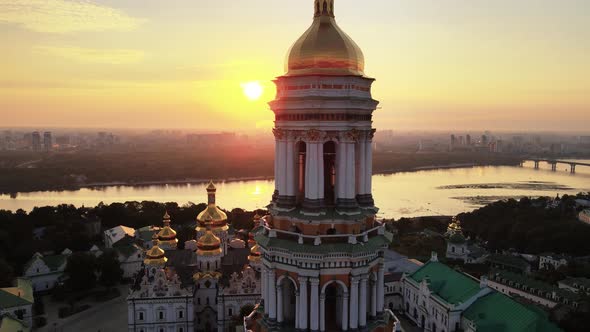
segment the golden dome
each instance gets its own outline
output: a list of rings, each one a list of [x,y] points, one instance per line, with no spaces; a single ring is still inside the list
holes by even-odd
[[[248,260],[251,262],[255,263],[259,262],[261,258],[261,253],[260,248],[257,243],[256,245],[253,246],[250,251],[250,255],[248,256]]]
[[[197,216],[197,220],[201,223],[205,224],[206,223],[218,223],[222,221],[225,222],[227,219],[227,215],[214,204],[209,204],[208,207]]]
[[[333,0],[315,0],[315,16],[311,27],[294,43],[289,52],[286,63],[286,76],[319,75],[345,75],[364,76],[364,57],[362,51],[354,41],[344,32],[337,25],[334,17]]]
[[[193,275],[193,280],[196,281],[203,279],[220,279],[222,276],[223,275],[219,272],[198,272]]]
[[[162,266],[167,262],[167,258],[165,256],[165,251],[159,247],[159,242],[156,234],[154,234],[153,239],[153,245],[151,249],[149,249],[146,253],[146,257],[144,260],[144,264],[147,265],[157,265]]]
[[[210,231],[212,230],[207,230],[205,234],[198,239],[197,244],[198,249],[203,251],[219,249],[221,245],[221,241],[220,238],[215,235]]]
[[[197,216],[197,220],[200,226],[206,226],[208,225],[214,227],[218,226],[222,226],[226,224],[227,215],[216,206],[216,201],[215,197],[216,193],[216,188],[212,181],[206,188],[208,197],[208,207]]]

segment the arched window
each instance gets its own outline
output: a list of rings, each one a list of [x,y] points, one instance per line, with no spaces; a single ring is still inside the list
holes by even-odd
[[[297,173],[298,181],[297,185],[298,193],[297,198],[300,203],[305,197],[305,179],[306,173],[305,175],[306,161],[306,142],[298,142],[296,147],[297,151]]]
[[[335,204],[335,194],[336,172],[336,144],[332,141],[324,143],[323,151],[324,153],[323,157],[324,163],[324,197],[327,205],[329,206]]]

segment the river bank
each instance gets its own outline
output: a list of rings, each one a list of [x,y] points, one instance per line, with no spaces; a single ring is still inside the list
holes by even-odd
[[[194,178],[162,180],[130,181],[118,181],[98,182],[82,183],[65,185],[49,186],[39,189],[32,189],[9,192],[0,192],[0,194],[7,195],[15,197],[19,194],[38,192],[50,192],[73,191],[84,189],[98,189],[106,187],[135,187],[154,186],[177,185],[197,185],[207,183],[211,181],[218,183],[227,183],[251,181],[273,181],[275,176],[245,176],[243,177],[211,178]],[[424,171],[453,169],[470,168],[482,166],[518,166],[518,163],[510,162],[506,163],[457,163],[446,165],[434,165],[411,167],[400,167],[383,170],[377,170],[372,175],[389,175],[399,173],[408,173]]]

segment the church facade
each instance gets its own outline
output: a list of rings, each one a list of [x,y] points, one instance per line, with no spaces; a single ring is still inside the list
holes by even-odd
[[[197,239],[185,242],[185,249],[178,249],[178,240],[175,232],[170,225],[171,217],[166,213],[163,219],[163,227],[153,235],[151,248],[146,251],[141,272],[136,283],[131,289],[127,298],[128,310],[128,330],[136,332],[152,332],[227,331],[240,322],[240,311],[245,307],[253,307],[260,299],[260,251],[255,242],[249,242],[249,246],[237,247],[230,246],[231,239],[228,234],[227,215],[215,205],[216,187],[211,183],[207,186],[208,207],[197,216],[196,229]],[[254,218],[257,223],[261,218]]]

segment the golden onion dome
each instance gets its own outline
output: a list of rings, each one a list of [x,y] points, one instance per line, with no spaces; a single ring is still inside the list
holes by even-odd
[[[253,255],[260,256],[261,254],[260,248],[258,244],[257,244],[253,246],[250,250],[251,255]]]
[[[210,231],[212,230],[207,230],[205,234],[198,239],[197,243],[197,247],[201,250],[214,250],[220,248],[221,244],[221,242],[220,238],[215,235]]]
[[[175,239],[177,234],[175,230],[170,227],[170,221],[171,219],[168,213],[169,212],[166,212],[163,218],[163,226],[158,233],[158,237],[160,241],[170,241]]]
[[[144,265],[156,265],[163,266],[167,262],[167,258],[165,256],[165,251],[159,247],[159,243],[158,238],[156,234],[154,234],[153,238],[153,247],[146,252],[146,257],[144,260]]]
[[[226,224],[227,218],[226,213],[219,209],[216,205],[216,188],[212,180],[206,188],[208,197],[208,207],[197,216],[197,220],[200,226],[205,226],[209,225],[214,227],[217,226],[222,226]]]
[[[323,75],[345,75],[364,76],[364,57],[362,51],[354,41],[337,26],[334,16],[334,0],[315,0],[315,16],[311,26],[293,45],[289,51],[286,63],[286,76]]]
[[[248,256],[248,260],[253,263],[257,263],[260,262],[261,258],[261,253],[260,248],[257,243],[256,245],[253,246],[250,251],[250,255]]]

